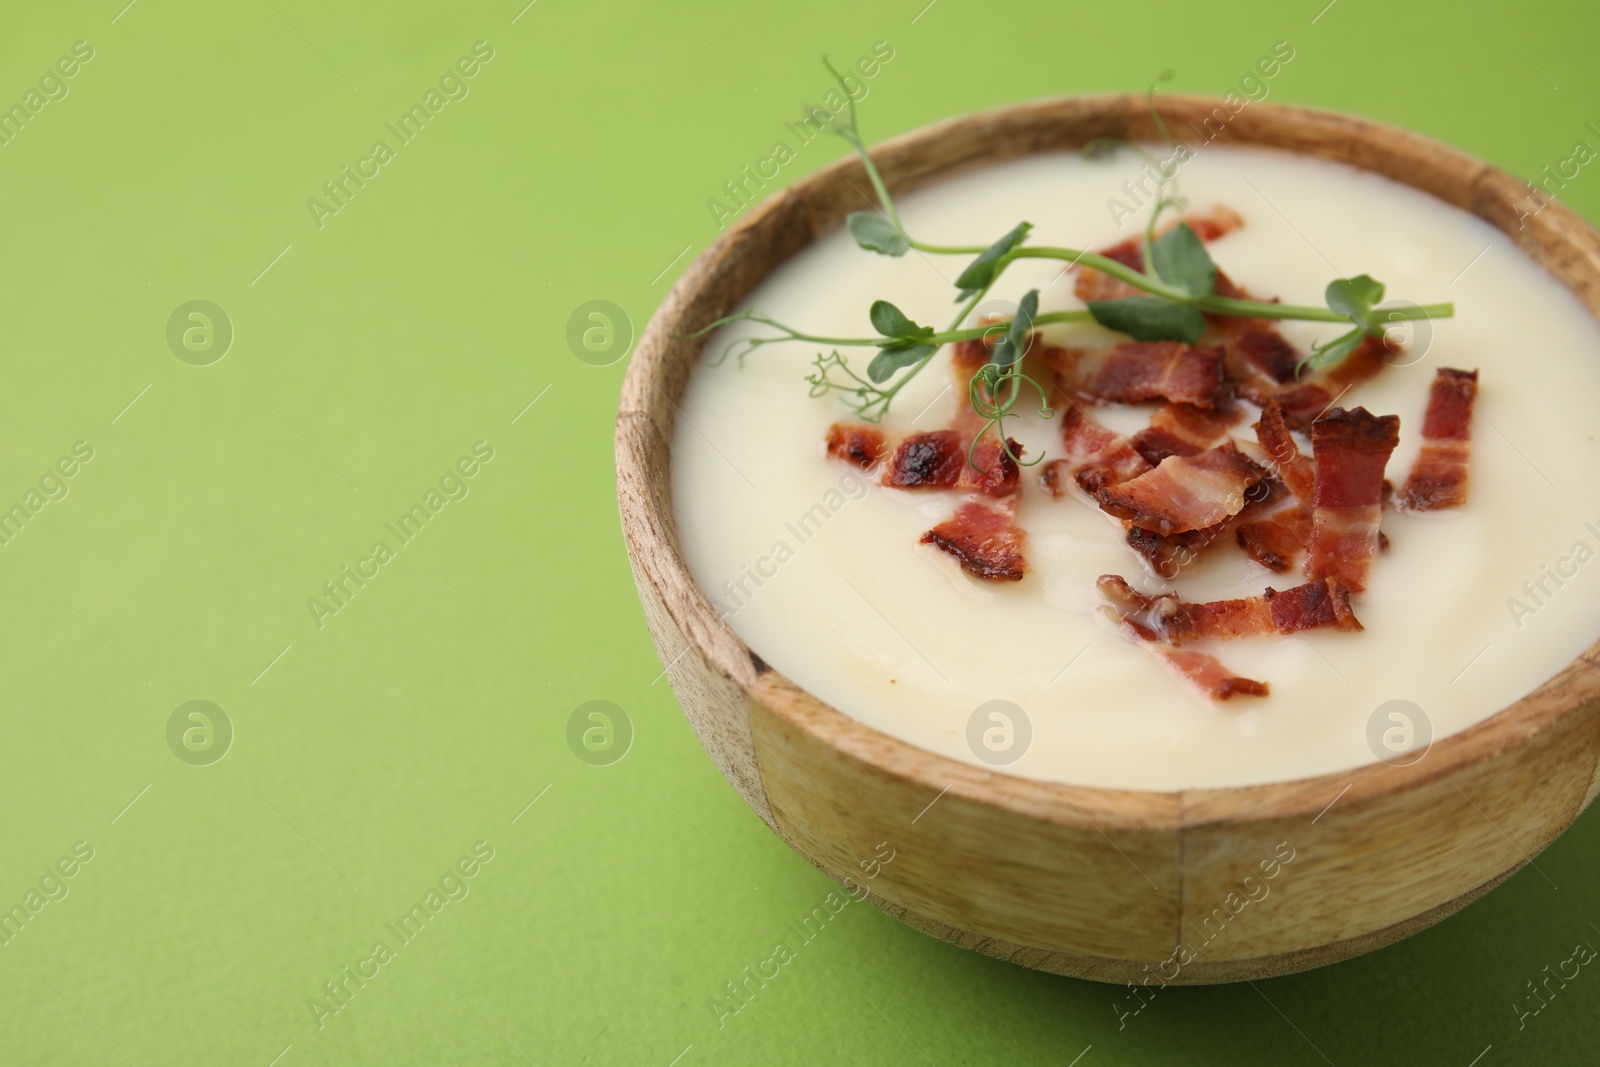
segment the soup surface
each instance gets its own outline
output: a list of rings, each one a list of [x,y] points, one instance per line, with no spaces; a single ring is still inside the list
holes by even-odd
[[[1389,296],[1422,304],[1453,300],[1457,317],[1406,332],[1409,349],[1338,402],[1400,417],[1400,441],[1386,472],[1398,487],[1416,457],[1430,385],[1439,366],[1479,370],[1467,503],[1459,510],[1382,516],[1390,547],[1375,560],[1369,588],[1353,600],[1364,630],[1253,637],[1204,645],[1236,674],[1270,683],[1271,696],[1213,702],[1196,695],[1103,616],[1095,580],[1105,573],[1144,578],[1121,527],[1075,489],[1057,499],[1040,485],[1042,466],[1024,469],[1016,523],[1026,531],[1027,577],[1003,584],[978,582],[920,536],[956,511],[956,493],[890,490],[823,451],[829,425],[855,417],[839,397],[811,398],[804,379],[820,346],[799,342],[764,347],[744,361],[715,362],[730,340],[771,330],[740,323],[711,336],[683,397],[672,450],[673,504],[689,568],[736,633],[777,670],[831,705],[881,730],[944,756],[1029,777],[1086,785],[1159,790],[1255,784],[1338,771],[1374,761],[1425,759],[1425,745],[1482,720],[1551,678],[1600,635],[1600,327],[1575,298],[1487,223],[1371,173],[1284,153],[1210,146],[1179,168],[1177,186],[1194,212],[1223,204],[1246,224],[1207,246],[1220,268],[1253,295],[1318,306],[1328,280],[1366,273],[1387,283]],[[899,201],[907,230],[931,244],[985,245],[1025,218],[1036,226],[1029,243],[1097,249],[1140,233],[1148,217],[1125,186],[1144,161],[1129,150],[1108,161],[1054,153],[969,173]],[[819,336],[870,337],[869,303],[887,298],[916,321],[948,326],[964,256],[879,256],[859,249],[841,229],[794,258],[751,295],[746,304]],[[1230,543],[1214,547],[1169,585],[1191,601],[1254,596],[1305,581],[1298,573],[1271,574]],[[950,425],[957,402],[947,348],[896,399],[882,425],[889,435]],[[1021,260],[1007,271],[982,310],[997,311],[1038,287],[1041,312],[1081,307],[1060,261]],[[1032,457],[1060,457],[1060,425],[1022,402],[1007,428]],[[1045,326],[1049,343],[1084,346],[1123,340],[1090,324]],[[1095,418],[1125,433],[1146,425],[1150,408],[1095,408]],[[1303,350],[1342,331],[1332,325],[1285,323],[1282,332]],[[860,372],[872,351],[841,349]],[[1254,412],[1233,434],[1250,442]]]

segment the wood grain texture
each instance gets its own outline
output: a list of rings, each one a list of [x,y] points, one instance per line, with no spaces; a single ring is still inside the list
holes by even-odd
[[[1102,981],[1171,984],[1238,981],[1321,966],[1392,943],[1457,911],[1532,860],[1600,793],[1600,644],[1516,705],[1436,744],[1411,767],[1371,765],[1335,775],[1243,788],[1149,792],[1097,789],[1023,779],[939,757],[876,731],[814,698],[762,662],[723,622],[687,572],[673,520],[668,456],[678,400],[702,343],[683,336],[735,309],[772,269],[868,203],[861,164],[849,158],[820,171],[755,208],[694,262],[658,310],[641,338],[624,386],[616,435],[620,510],[635,578],[663,667],[703,746],[740,795],[793,848],[837,881],[860,876],[859,863],[885,842],[896,854],[870,883],[867,900],[913,927],[956,944],[1029,967]],[[1530,193],[1528,185],[1448,146],[1367,120],[1301,108],[1253,103],[1234,115],[1220,100],[1172,95],[1156,102],[1175,135],[1189,143],[1255,144],[1319,156],[1383,174],[1480,216],[1507,234],[1600,317],[1600,236],[1572,211]],[[897,194],[959,171],[1037,152],[1075,148],[1098,136],[1152,141],[1157,133],[1141,96],[1107,95],[1037,101],[956,119],[884,143],[872,153]]]

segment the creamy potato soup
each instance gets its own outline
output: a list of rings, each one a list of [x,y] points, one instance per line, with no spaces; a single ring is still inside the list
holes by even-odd
[[[685,556],[697,581],[752,650],[812,694],[871,726],[940,755],[1037,779],[1129,789],[1242,786],[1423,757],[1426,745],[1497,712],[1556,674],[1600,634],[1600,328],[1575,298],[1488,224],[1402,185],[1340,165],[1263,150],[1206,147],[1179,168],[1176,183],[1190,214],[1229,208],[1244,224],[1206,243],[1219,269],[1255,298],[1321,306],[1328,281],[1366,273],[1387,283],[1389,300],[1455,303],[1456,317],[1402,330],[1407,347],[1336,399],[1339,406],[1399,417],[1398,441],[1383,474],[1399,491],[1421,452],[1431,389],[1441,367],[1477,372],[1465,504],[1422,513],[1385,504],[1380,525],[1387,544],[1348,601],[1361,629],[1328,626],[1187,645],[1271,691],[1208,700],[1107,611],[1101,576],[1121,575],[1141,597],[1173,591],[1189,603],[1258,597],[1307,582],[1300,568],[1275,574],[1226,536],[1162,581],[1128,545],[1128,527],[1068,476],[1049,489],[1041,477],[1063,453],[1063,410],[1041,419],[1035,397],[1025,397],[1006,429],[1026,450],[1014,502],[1027,568],[1019,581],[984,581],[923,535],[956,515],[962,492],[903,490],[825,448],[831,425],[861,422],[837,394],[813,398],[804,379],[823,344],[766,345],[744,360],[715,361],[731,340],[773,331],[741,322],[711,336],[682,398],[672,451],[672,498]],[[1047,154],[963,175],[906,197],[898,204],[908,232],[935,245],[986,245],[1024,218],[1036,226],[1028,243],[1100,250],[1141,233],[1149,214],[1135,151],[1106,160]],[[841,229],[793,258],[744,302],[783,322],[826,337],[872,337],[868,306],[889,299],[915,321],[945,328],[956,311],[953,282],[971,256],[866,253]],[[968,396],[954,382],[949,345],[896,398],[878,427],[891,441],[953,425]],[[1040,290],[1040,313],[1083,307],[1062,261],[1026,258],[1009,267],[978,312],[1007,313],[1028,289]],[[1128,340],[1090,323],[1043,325],[1038,342],[1082,349]],[[1102,427],[1126,435],[1150,424],[1153,403],[1084,407]],[[1343,332],[1337,325],[1284,321],[1280,333],[1302,352]],[[1230,435],[1259,460],[1253,428],[1261,408],[1249,405]],[[839,349],[863,374],[873,349]]]

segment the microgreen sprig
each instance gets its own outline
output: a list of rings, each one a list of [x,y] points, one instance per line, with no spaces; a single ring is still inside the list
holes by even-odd
[[[900,258],[913,249],[934,255],[975,255],[955,281],[960,310],[949,327],[941,331],[917,323],[888,301],[875,301],[868,314],[877,337],[828,337],[797,330],[753,309],[718,319],[691,336],[697,337],[734,322],[755,322],[774,328],[778,335],[739,338],[717,358],[734,353],[741,359],[766,344],[802,340],[831,347],[831,353],[817,355],[807,379],[813,396],[842,393],[862,419],[881,420],[897,394],[925,368],[942,345],[990,336],[995,325],[961,328],[966,319],[1012,263],[1022,259],[1052,259],[1103,272],[1146,295],[1087,302],[1087,309],[1037,313],[1038,291],[1028,293],[986,362],[969,380],[969,403],[1006,444],[1002,428],[1025,383],[1040,391],[1043,417],[1051,415],[1044,390],[1020,369],[1029,330],[1046,324],[1090,321],[1138,340],[1198,342],[1207,329],[1206,315],[1349,324],[1354,328],[1325,344],[1318,344],[1297,369],[1320,368],[1350,355],[1367,337],[1379,335],[1389,323],[1453,316],[1452,303],[1380,307],[1385,286],[1365,274],[1330,282],[1324,295],[1326,306],[1305,306],[1221,296],[1216,293],[1218,269],[1197,233],[1183,221],[1157,236],[1157,223],[1164,213],[1184,207],[1164,172],[1154,209],[1141,241],[1144,271],[1088,250],[1026,244],[1033,225],[1024,221],[988,245],[935,245],[915,239],[906,229],[886,185],[859,132],[855,103],[842,76],[823,58],[849,103],[844,114],[830,117],[829,126],[856,150],[881,207],[849,214],[845,225],[857,244],[868,251]],[[851,368],[840,347],[876,348],[864,377]],[[1085,147],[1086,155],[1113,155],[1118,142],[1103,139]],[[1178,149],[1154,105],[1154,84],[1149,101],[1158,128],[1169,144]]]
[[[969,380],[969,404],[985,422],[968,446],[968,465],[983,474],[975,458],[976,447],[991,428],[995,430],[1000,446],[1013,461],[1025,466],[1033,466],[1044,458],[1042,453],[1030,462],[1012,452],[1003,424],[1021,395],[1023,384],[1030,385],[1039,393],[1041,404],[1038,414],[1045,419],[1054,417],[1046,392],[1040,384],[1022,371],[1022,359],[1031,341],[1039,297],[1038,290],[1031,290],[1021,299],[1016,313],[992,347],[990,359]]]
[[[898,257],[913,248],[933,254],[959,254],[979,251],[983,249],[930,245],[912,239],[903,227],[896,207],[876,166],[868,163],[867,174],[882,207],[881,212],[869,211],[853,212],[846,220],[847,228],[860,246],[882,254]],[[847,102],[847,118],[841,118],[827,109],[808,107],[807,113],[829,115],[828,126],[854,148],[858,155],[865,159],[871,158],[859,133],[854,95],[850,93],[846,81],[824,55],[824,65],[839,84]]]
[[[1307,366],[1314,368],[1335,362],[1350,354],[1369,336],[1377,336],[1383,332],[1383,325],[1389,312],[1382,312],[1385,318],[1381,320],[1375,306],[1383,300],[1386,286],[1367,275],[1363,274],[1353,278],[1336,280],[1328,284],[1324,297],[1331,309],[1342,314],[1355,324],[1356,328],[1323,345],[1313,345],[1312,354],[1297,364],[1297,375]]]

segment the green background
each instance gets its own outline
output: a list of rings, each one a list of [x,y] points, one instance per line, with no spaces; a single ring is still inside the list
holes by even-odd
[[[5,648],[0,907],[19,903],[79,840],[95,855],[0,951],[0,1064],[781,1063],[1594,1063],[1600,978],[1587,969],[1520,1030],[1512,1003],[1584,940],[1600,946],[1599,817],[1591,812],[1537,862],[1465,912],[1402,944],[1330,969],[1246,986],[1169,990],[1118,1030],[1119,989],[1028,972],[935,942],[863,906],[851,906],[723,1027],[707,1004],[833,887],[770,834],[719,777],[678,710],[650,645],[628,573],[612,490],[612,422],[625,362],[592,367],[568,349],[567,318],[585,300],[615,300],[640,328],[679,272],[718,232],[705,203],[827,87],[818,56],[850,62],[884,39],[896,53],[873,81],[861,121],[875,140],[958,113],[1042,95],[1143,86],[1166,67],[1181,91],[1225,91],[1280,39],[1296,49],[1270,97],[1376,116],[1448,141],[1524,176],[1566,158],[1600,113],[1594,8],[1576,3],[1178,3],[830,2],[766,6],[698,0],[483,2],[425,5],[100,0],[11,11],[0,39],[0,103],[18,101],[77,40],[95,55],[0,153],[4,389],[0,391],[0,507],[19,502],[78,440],[95,454],[0,552]],[[495,52],[454,101],[319,228],[305,202],[370,148],[479,39]],[[320,1029],[307,1001],[358,960],[480,840],[495,858]],[[587,766],[567,744],[568,716],[590,699],[615,701],[632,724],[632,748],[611,766]],[[221,305],[236,333],[225,359],[194,367],[168,348],[168,316],[196,298]],[[166,741],[173,709],[194,698],[220,705],[236,733],[220,763],[186,765]],[[495,454],[410,545],[385,530],[480,440]],[[319,628],[305,602],[382,538],[397,555]],[[839,146],[818,140],[782,170],[783,184],[838,158]],[[1600,176],[1589,168],[1562,195],[1592,218],[1600,208]]]

